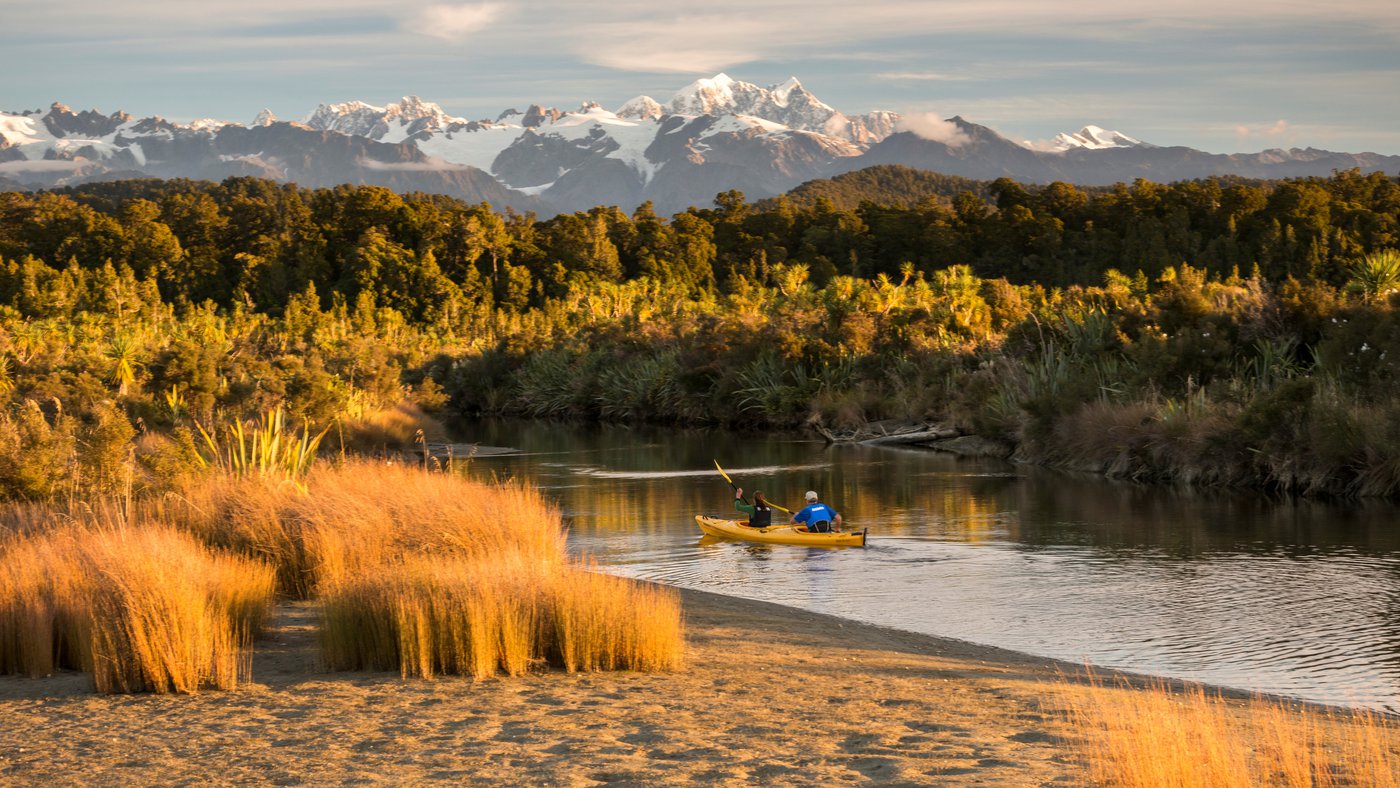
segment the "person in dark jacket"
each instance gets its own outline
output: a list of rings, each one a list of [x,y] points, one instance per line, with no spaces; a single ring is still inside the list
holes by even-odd
[[[792,517],[792,522],[804,524],[809,532],[820,533],[828,533],[840,530],[842,519],[840,514],[826,504],[820,503],[818,494],[814,491],[808,491],[805,495],[806,506]]]
[[[735,509],[748,515],[750,527],[759,528],[765,528],[771,525],[772,519],[772,510],[762,491],[756,491],[754,495],[754,505],[747,504],[742,499],[743,493],[742,488],[736,488],[735,499]]]

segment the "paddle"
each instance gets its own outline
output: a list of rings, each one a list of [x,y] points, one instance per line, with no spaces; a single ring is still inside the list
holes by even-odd
[[[718,471],[736,492],[740,490],[730,477],[719,464],[717,459],[713,461]],[[764,530],[769,530],[785,528],[793,528],[795,524],[773,524],[769,526]],[[768,500],[770,506],[791,515],[792,511]],[[741,495],[740,500],[747,504],[748,502],[746,498]]]

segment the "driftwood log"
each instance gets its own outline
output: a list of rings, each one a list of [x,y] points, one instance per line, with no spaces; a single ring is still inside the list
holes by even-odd
[[[911,445],[971,457],[982,457],[1006,459],[1012,455],[1014,447],[975,435],[963,435],[957,428],[930,422],[901,420],[887,420],[868,423],[856,429],[833,431],[820,424],[813,423],[812,427],[830,443],[874,445]]]
[[[814,429],[830,443],[857,443],[875,445],[894,445],[915,444],[958,437],[961,432],[953,427],[925,422],[914,422],[903,420],[886,420],[875,422],[871,422],[852,430],[833,431],[819,424],[813,424]]]

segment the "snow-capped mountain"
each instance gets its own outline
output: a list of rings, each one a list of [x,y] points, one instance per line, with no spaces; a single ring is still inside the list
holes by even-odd
[[[469,121],[446,114],[438,104],[425,101],[416,96],[406,96],[396,103],[391,103],[386,106],[374,106],[361,101],[353,101],[336,104],[322,104],[304,119],[305,124],[314,129],[370,138],[377,141],[398,142],[439,131],[451,125],[466,125]]]
[[[1061,152],[1074,149],[1101,150],[1115,148],[1156,147],[1117,131],[1107,130],[1094,125],[1087,125],[1078,132],[1058,134],[1051,143],[1051,149]]]
[[[863,116],[849,117],[821,101],[803,87],[796,76],[766,88],[736,80],[722,73],[710,78],[700,79],[677,91],[665,106],[648,96],[640,96],[628,102],[616,114],[627,117],[656,117],[662,114],[689,115],[736,115],[760,118],[778,123],[792,129],[819,133],[864,145],[876,142],[892,133],[899,116],[894,113],[879,112]]]
[[[185,177],[217,180],[234,176],[254,176],[294,182],[310,187],[347,183],[376,184],[404,191],[430,191],[527,209],[539,209],[543,206],[528,195],[508,189],[485,172],[431,157],[411,142],[390,143],[276,121],[265,110],[251,126],[206,119],[179,125],[158,117],[137,120],[122,112],[106,115],[93,111],[76,112],[57,102],[45,113],[0,114],[0,175],[28,186],[41,187],[126,177]]]
[[[848,116],[819,100],[794,78],[764,88],[720,74],[688,84],[664,102],[642,95],[611,111],[591,101],[569,111],[538,105],[506,109],[493,119],[467,120],[413,95],[380,106],[357,100],[321,104],[300,122],[282,122],[265,109],[248,126],[209,118],[181,125],[158,117],[136,119],[125,113],[76,112],[58,103],[45,110],[0,115],[0,186],[41,187],[123,177],[184,177],[218,179],[246,174],[315,186],[349,183],[381,184],[398,190],[436,192],[539,212],[584,209],[604,203],[630,209],[649,199],[662,214],[711,203],[716,193],[738,188],[752,199],[780,194],[805,181],[882,164],[897,164],[979,179],[1006,177],[1031,182],[1061,180],[1089,186],[1142,178],[1163,181],[1232,174],[1263,178],[1325,175],[1336,169],[1400,172],[1400,157],[1296,149],[1230,156],[1148,144],[1120,132],[1089,126],[1045,144],[1015,143],[991,129],[956,117],[947,120],[919,113],[906,117],[887,111]]]
[[[308,127],[385,141],[411,141],[430,156],[491,172],[501,183],[565,209],[584,208],[611,200],[623,204],[654,200],[659,210],[679,210],[714,197],[701,191],[715,182],[765,195],[776,193],[823,174],[835,160],[859,155],[868,144],[891,134],[900,116],[886,112],[852,120],[813,97],[795,78],[765,89],[721,75],[682,88],[664,105],[644,95],[630,100],[614,113],[591,101],[568,113],[533,105],[524,114],[511,108],[492,120],[469,121],[448,116],[436,105],[413,96],[383,107],[356,101],[321,105],[305,119]],[[687,190],[676,173],[683,173],[695,186]]]

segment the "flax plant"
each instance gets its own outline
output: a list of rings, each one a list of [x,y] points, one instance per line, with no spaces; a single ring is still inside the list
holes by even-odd
[[[278,407],[262,414],[256,421],[245,422],[237,420],[209,430],[196,422],[206,453],[199,456],[206,468],[212,466],[235,476],[255,476],[297,482],[309,471],[326,429],[313,436],[308,426],[303,426],[300,432],[288,428],[284,410]]]

